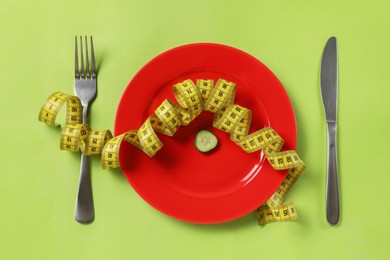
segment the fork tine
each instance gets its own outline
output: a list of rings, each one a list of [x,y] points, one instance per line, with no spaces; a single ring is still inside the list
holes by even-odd
[[[81,64],[81,77],[84,78],[85,78],[84,64],[83,53],[83,45],[82,36],[80,36],[80,48]]]
[[[77,36],[75,36],[75,78],[78,79],[80,78],[79,70],[78,53],[77,40]]]
[[[94,52],[93,41],[92,36],[90,36],[91,48],[91,64],[92,78],[96,78],[96,74],[97,74],[96,70],[95,57]]]
[[[85,36],[85,43],[86,59],[86,76],[89,80],[90,76],[89,62],[88,49],[88,45],[87,36]]]

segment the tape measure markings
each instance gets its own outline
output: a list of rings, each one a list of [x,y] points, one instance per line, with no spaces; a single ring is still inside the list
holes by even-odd
[[[287,176],[276,192],[256,212],[260,224],[297,219],[296,207],[290,202],[282,202],[285,196],[305,169],[305,165],[294,150],[281,151],[284,141],[270,126],[249,134],[252,115],[251,110],[234,103],[236,88],[236,83],[220,78],[215,85],[213,80],[207,79],[198,79],[195,84],[189,79],[178,83],[173,86],[174,96],[179,104],[167,99],[162,102],[156,109],[144,122],[138,130],[131,130],[113,138],[109,130],[92,131],[87,124],[81,124],[82,118],[82,108],[80,100],[76,97],[59,92],[56,92],[49,96],[39,113],[39,121],[54,126],[58,126],[55,120],[62,106],[66,103],[66,123],[60,138],[60,149],[75,152],[80,150],[84,155],[101,154],[102,168],[107,169],[120,167],[119,158],[120,144],[125,140],[146,153],[151,158],[164,146],[155,132],[158,132],[172,137],[181,125],[187,125],[193,120],[204,110],[214,113],[213,126],[230,134],[230,139],[245,151],[251,154],[262,149],[272,167],[277,170],[289,169]]]
[[[59,111],[64,103],[68,104],[67,105],[67,109],[66,120],[65,124],[77,124],[82,122],[82,108],[80,100],[77,97],[64,94],[60,92],[55,92],[47,98],[46,102],[42,106],[38,116],[38,120],[52,126],[56,126],[60,125],[55,122],[55,121]]]
[[[283,200],[283,199],[293,186],[293,185],[297,180],[303,172],[305,168],[304,164],[300,165],[302,166],[295,167],[290,169],[286,177],[275,193],[267,200],[267,203],[269,207],[276,207],[282,204]]]
[[[258,223],[259,225],[263,225],[274,222],[282,222],[291,221],[297,219],[298,215],[295,206],[292,202],[286,202],[276,207],[269,207],[267,204],[263,205],[257,209],[256,210],[256,215],[258,219]]]

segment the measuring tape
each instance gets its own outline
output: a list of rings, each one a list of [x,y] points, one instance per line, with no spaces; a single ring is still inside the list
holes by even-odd
[[[56,121],[56,118],[63,105],[66,104],[66,116],[65,125],[62,131],[60,139],[60,149],[75,152],[80,151],[85,155],[101,154],[105,145],[112,137],[112,133],[108,130],[96,131],[92,131],[87,124],[82,124],[82,106],[80,101],[77,97],[58,92],[56,92],[49,96],[41,108],[38,116],[38,120],[51,126],[60,126]]]
[[[249,134],[252,115],[251,110],[234,103],[236,88],[236,83],[223,79],[219,79],[214,86],[214,81],[209,79],[198,79],[195,84],[192,80],[188,79],[173,85],[173,91],[177,103],[168,99],[164,100],[144,122],[139,129],[129,131],[113,138],[110,130],[92,131],[87,124],[82,124],[82,108],[80,100],[76,97],[59,92],[50,95],[40,110],[38,120],[52,126],[58,126],[55,120],[62,106],[66,103],[66,122],[61,134],[60,143],[60,149],[75,152],[80,151],[85,155],[101,154],[102,168],[107,169],[120,167],[119,160],[119,153],[121,142],[125,140],[146,153],[149,157],[153,157],[164,146],[158,137],[157,133],[173,136],[180,126],[189,124],[204,111],[208,111],[214,113],[213,126],[230,134],[230,139],[246,152],[251,153],[262,150],[272,167],[277,170],[290,170],[282,184],[274,194],[269,198],[265,204],[257,209],[256,214],[261,225],[272,222],[292,220],[297,218],[296,208],[291,202],[283,203],[284,198],[295,182],[305,169],[305,165],[298,155],[294,150],[281,151],[284,141],[270,126]]]
[[[255,210],[259,225],[263,225],[274,222],[282,222],[291,221],[297,219],[298,216],[294,204],[291,202],[286,202],[276,207],[271,207],[266,204]]]

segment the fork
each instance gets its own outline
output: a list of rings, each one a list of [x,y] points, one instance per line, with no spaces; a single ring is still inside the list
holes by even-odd
[[[95,64],[95,60],[92,36],[90,38],[90,51],[91,61],[89,61],[87,36],[85,36],[85,65],[84,67],[83,43],[83,39],[80,35],[80,58],[81,64],[79,64],[79,60],[77,40],[77,35],[75,38],[75,73],[74,90],[75,94],[81,101],[83,108],[83,123],[88,124],[88,104],[95,98],[97,90],[97,73]],[[81,159],[80,174],[78,194],[76,201],[75,216],[76,221],[83,223],[91,223],[94,219],[94,206],[93,202],[91,178],[89,166],[89,161],[87,156],[81,155]]]

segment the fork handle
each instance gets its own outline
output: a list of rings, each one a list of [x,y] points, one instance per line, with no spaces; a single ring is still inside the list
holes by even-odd
[[[75,214],[75,218],[77,222],[84,223],[91,223],[94,219],[94,207],[92,193],[91,177],[89,167],[89,161],[87,156],[81,155],[80,177],[78,194],[76,202]]]
[[[75,214],[75,218],[77,222],[84,223],[91,223],[94,219],[94,206],[92,192],[91,176],[89,166],[89,160],[87,156],[81,155],[80,175],[79,184],[79,188],[76,203]],[[87,123],[87,116],[88,106],[83,106],[83,123]]]

